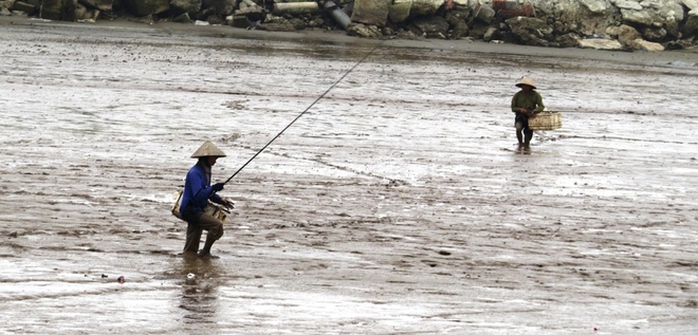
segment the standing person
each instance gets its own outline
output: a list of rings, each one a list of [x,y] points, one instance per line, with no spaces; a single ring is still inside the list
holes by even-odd
[[[232,209],[233,204],[215,193],[223,190],[224,183],[217,183],[211,186],[211,168],[216,162],[219,157],[227,157],[224,153],[208,140],[190,156],[198,159],[197,163],[189,170],[186,176],[180,211],[182,218],[188,223],[184,251],[185,255],[196,255],[198,251],[201,235],[205,229],[207,233],[206,240],[202,250],[198,253],[199,257],[210,257],[212,244],[223,236],[223,222],[204,212],[209,200]]]
[[[515,94],[512,100],[511,105],[512,112],[516,113],[515,120],[516,134],[517,136],[519,147],[523,147],[528,148],[533,135],[533,130],[529,129],[528,124],[529,117],[545,109],[541,95],[535,90],[536,88],[531,78],[527,77],[523,77],[514,85],[522,89]]]

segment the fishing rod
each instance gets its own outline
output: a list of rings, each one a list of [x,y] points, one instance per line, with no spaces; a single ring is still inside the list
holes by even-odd
[[[253,160],[260,154],[277,139],[300,118],[328,93],[350,73],[357,67],[367,59],[378,47],[381,43],[378,43],[351,68],[347,71],[335,82],[323,93],[316,99],[304,110],[297,116],[284,128],[263,147],[259,150],[244,164],[222,184],[227,184],[231,180],[249,164]]]

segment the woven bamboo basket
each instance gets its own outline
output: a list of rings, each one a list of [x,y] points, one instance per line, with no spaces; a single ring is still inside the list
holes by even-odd
[[[216,204],[209,202],[207,206],[204,209],[204,213],[208,214],[224,223],[226,223],[227,214],[224,208]],[[180,208],[182,200],[183,190],[179,190],[173,195],[175,199],[174,205],[171,210],[172,214],[178,218],[183,219],[180,212]]]
[[[562,127],[561,114],[558,112],[554,112],[544,111],[533,116],[528,119],[528,123],[529,129],[534,130],[554,130]]]

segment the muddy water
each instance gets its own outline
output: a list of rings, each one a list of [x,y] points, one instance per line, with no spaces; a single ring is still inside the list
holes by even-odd
[[[97,333],[200,334],[692,334],[698,332],[698,209],[695,97],[690,91],[698,72],[696,53],[634,54],[516,48],[461,42],[361,41],[339,37],[296,35],[278,39],[252,31],[249,36],[227,36],[211,29],[195,34],[149,26],[108,27],[27,22],[1,26],[0,101],[3,107],[0,179],[0,313],[2,334],[93,334]],[[214,180],[226,179],[365,56],[369,55],[243,171],[221,192],[237,203],[224,236],[214,247],[215,260],[183,259],[184,224],[169,214],[171,196],[194,161],[188,157],[205,140],[210,139],[229,155],[214,166]],[[531,151],[517,151],[509,106],[514,82],[525,73],[534,77],[549,109],[563,111],[563,129],[536,133]]]

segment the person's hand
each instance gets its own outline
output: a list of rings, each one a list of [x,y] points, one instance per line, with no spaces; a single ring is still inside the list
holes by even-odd
[[[216,192],[223,190],[224,186],[224,183],[217,183],[210,187]]]
[[[527,109],[523,108],[520,108],[519,112],[523,114],[527,114],[528,113]]]
[[[226,208],[230,210],[232,210],[234,207],[234,203],[231,201],[226,199],[222,199],[222,205]]]

